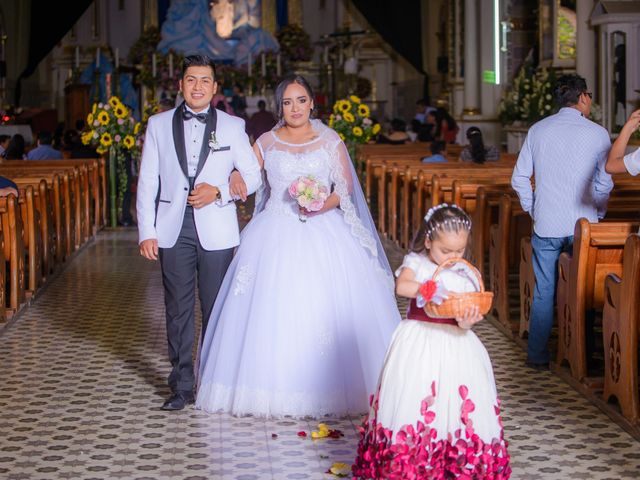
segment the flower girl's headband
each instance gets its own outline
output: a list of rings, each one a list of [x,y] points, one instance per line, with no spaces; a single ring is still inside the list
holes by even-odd
[[[471,230],[471,223],[465,211],[455,204],[442,203],[429,209],[424,218],[425,223],[428,227],[426,234],[427,238],[431,238],[434,232],[443,228],[457,230],[463,228],[466,230]],[[440,222],[430,225],[429,222],[434,214],[434,213],[444,208],[449,208],[458,211],[459,215],[454,217],[449,217]]]

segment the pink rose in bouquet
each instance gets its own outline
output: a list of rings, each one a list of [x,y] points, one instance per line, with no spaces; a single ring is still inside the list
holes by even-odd
[[[298,205],[308,211],[314,212],[321,210],[325,202],[329,196],[329,191],[327,187],[319,182],[311,176],[302,176],[293,181],[289,188],[289,193],[291,197],[297,201]],[[299,217],[300,221],[305,222],[307,218],[302,212]]]

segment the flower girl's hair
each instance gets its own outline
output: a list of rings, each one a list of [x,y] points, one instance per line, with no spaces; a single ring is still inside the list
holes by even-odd
[[[426,250],[425,243],[426,239],[433,240],[437,237],[439,232],[444,231],[448,232],[471,231],[471,221],[466,212],[455,204],[450,205],[443,203],[431,208],[427,213],[422,224],[413,241],[412,248],[412,252],[421,253]]]

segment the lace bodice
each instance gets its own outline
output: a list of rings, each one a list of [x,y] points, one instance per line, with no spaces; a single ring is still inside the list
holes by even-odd
[[[277,212],[298,216],[297,203],[289,196],[288,189],[294,180],[301,176],[312,176],[320,182],[330,188],[335,182],[331,175],[336,165],[335,152],[336,144],[331,145],[326,133],[307,143],[298,145],[290,144],[279,139],[273,131],[260,138],[259,144],[264,162],[264,167],[270,189],[270,194],[265,207],[265,211]]]
[[[353,166],[346,147],[336,132],[323,124],[318,120],[312,120],[312,126],[317,135],[313,140],[302,144],[292,144],[284,141],[277,136],[276,130],[265,133],[257,141],[264,164],[265,175],[262,187],[257,192],[254,214],[256,218],[261,212],[294,216],[298,218],[298,204],[289,196],[288,189],[292,182],[299,177],[311,175],[324,184],[340,199],[339,207],[331,211],[323,213],[321,218],[332,218],[341,217],[349,227],[350,232],[367,252],[372,260],[387,278],[390,289],[393,292],[393,276]]]

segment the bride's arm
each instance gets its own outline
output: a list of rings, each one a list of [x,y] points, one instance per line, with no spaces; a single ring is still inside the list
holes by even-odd
[[[340,178],[334,180],[340,182],[346,188],[346,192],[349,196],[353,189],[353,178],[350,165],[350,158],[345,145],[341,140],[336,144],[337,164],[334,170]],[[322,209],[316,212],[310,212],[305,209],[301,208],[301,212],[309,216],[320,214],[340,207],[341,199],[340,195],[335,189],[327,199]]]

